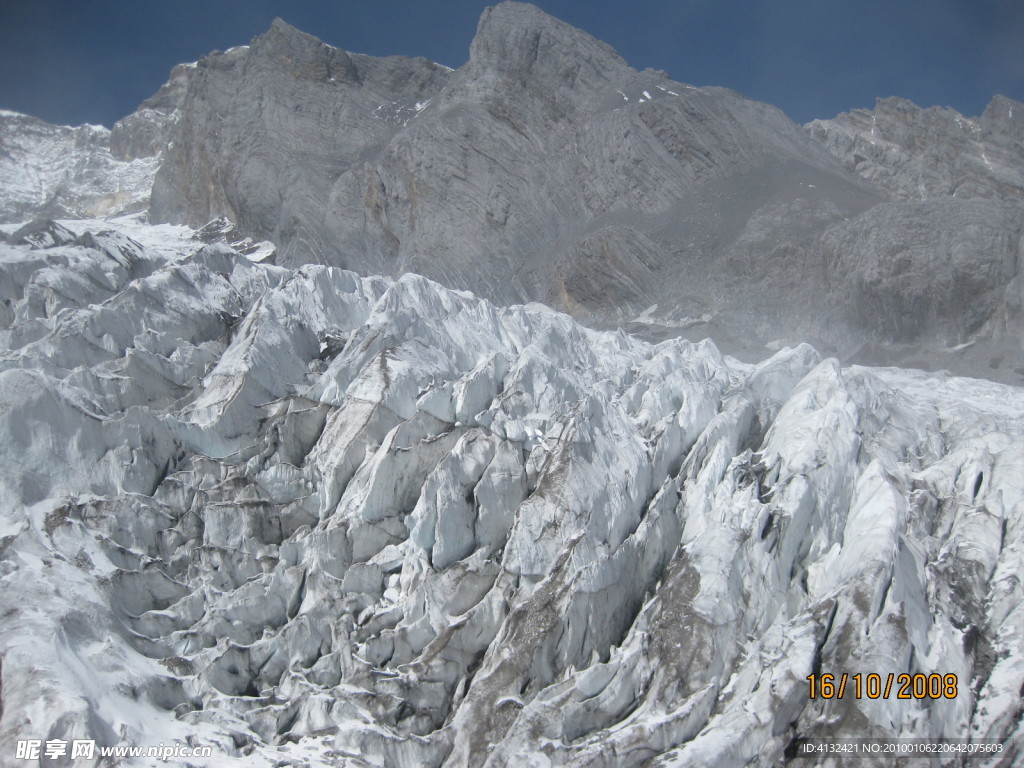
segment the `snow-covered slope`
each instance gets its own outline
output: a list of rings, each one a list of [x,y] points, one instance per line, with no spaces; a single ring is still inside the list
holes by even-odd
[[[944,736],[1000,739],[1006,766],[1020,759],[1024,613],[1020,575],[1024,553],[1024,391],[998,384],[895,369],[842,368],[807,346],[784,349],[760,365],[741,364],[705,344],[676,339],[652,346],[620,333],[596,333],[542,307],[499,307],[410,274],[394,282],[315,265],[288,270],[197,239],[184,227],[146,227],[130,219],[102,223],[71,221],[30,228],[0,247],[3,323],[0,393],[0,754],[13,754],[18,739],[93,738],[106,745],[186,741],[216,747],[206,765],[485,766],[707,766],[782,763],[797,738]],[[809,700],[808,674],[956,674],[956,696],[934,700]]]
[[[32,216],[104,216],[147,210],[153,181],[159,164],[156,156],[119,160],[110,153],[111,131],[101,126],[58,126],[18,113],[0,110],[0,222],[16,222]]]
[[[85,125],[74,127],[54,125],[20,113],[0,110],[0,223],[21,222],[33,217],[50,218],[67,216],[96,217],[115,216],[148,210],[154,179],[167,143],[167,134],[178,118],[178,110],[195,64],[174,67],[166,84],[135,112],[118,121],[111,130],[101,126]]]

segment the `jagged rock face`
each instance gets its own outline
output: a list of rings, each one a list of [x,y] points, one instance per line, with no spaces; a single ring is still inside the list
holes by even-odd
[[[0,750],[26,738],[97,738],[101,744],[184,741],[217,746],[209,765],[489,766],[696,766],[782,763],[795,737],[970,737],[1002,740],[1010,765],[1024,744],[1020,715],[1024,493],[1024,393],[1001,384],[889,369],[843,368],[804,345],[750,366],[679,338],[653,346],[626,335],[589,331],[562,314],[519,306],[501,308],[419,277],[367,278],[323,265],[289,269],[251,260],[205,234],[120,220],[103,224],[69,221],[27,227],[0,248],[5,313],[0,362],[0,668]],[[956,674],[957,695],[935,701],[855,698],[810,702],[805,677],[813,672]]]
[[[818,242],[831,286],[838,286],[838,327],[872,328],[872,334],[853,356],[864,362],[950,368],[1020,383],[1024,377],[1024,336],[1022,330],[1021,222],[1024,215],[1024,105],[997,95],[979,118],[967,118],[948,108],[921,109],[905,99],[879,99],[875,110],[859,110],[807,124],[807,131],[852,170],[871,182],[895,202],[878,206],[853,219],[829,226]]]
[[[829,120],[816,120],[807,125],[807,131],[848,167],[897,200],[923,200],[948,196],[1016,201],[1024,200],[1024,104],[996,95],[979,118],[968,118],[952,109],[936,107],[923,109],[905,99],[893,98],[879,99],[874,110],[856,110]]]
[[[279,21],[254,43],[177,67],[165,87],[112,129],[54,127],[12,113],[0,118],[1,220],[21,222],[58,215],[110,215],[150,206],[153,218],[202,226],[212,219],[230,221],[238,240],[273,240],[280,265],[326,262],[368,274],[418,273],[502,303],[539,300],[598,327],[622,326],[649,339],[712,337],[729,352],[753,361],[785,344],[808,341],[848,361],[903,363],[1024,382],[1024,334],[1021,327],[1020,208],[1024,186],[1024,112],[1016,102],[998,96],[978,120],[896,99],[799,129],[775,109],[726,90],[682,85],[655,71],[636,72],[606,45],[528,5],[504,3],[484,13],[466,65],[454,71],[420,59],[368,57],[335,49]],[[887,209],[883,194],[901,204]]]
[[[326,45],[278,20],[269,31],[250,45],[202,58],[192,73],[182,105],[181,116],[173,128],[153,193],[152,212],[157,220],[188,221],[198,226],[224,214],[248,231],[262,237],[273,236],[296,263],[299,252],[321,258],[329,251],[328,237],[338,234],[324,230],[325,205],[335,179],[347,172],[362,173],[364,163],[378,153],[397,129],[444,84],[449,70],[425,60],[396,57],[381,59],[348,53]]]
[[[604,44],[528,5],[504,3],[484,13],[466,65],[451,74],[427,62],[348,55],[279,23],[245,50],[206,58],[192,81],[154,190],[153,216],[198,225],[222,214],[277,244],[281,263],[296,265],[313,258],[365,272],[416,272],[504,303],[536,299],[592,319],[624,321],[657,301],[664,317],[702,316],[713,306],[724,324],[739,328],[731,314],[789,302],[760,290],[747,290],[743,275],[764,259],[754,242],[793,252],[826,224],[854,215],[880,200],[869,187],[849,173],[777,110],[726,90],[679,85],[657,71],[636,72]],[[806,296],[821,296],[819,272],[799,267],[812,258],[807,248],[777,283]],[[807,306],[792,323],[804,322],[820,308]]]
[[[110,136],[110,152],[116,159],[130,161],[159,155],[167,146],[170,129],[175,123],[191,77],[195,70],[195,64],[182,64],[174,68],[168,81],[156,94],[143,102],[135,112],[116,122]]]

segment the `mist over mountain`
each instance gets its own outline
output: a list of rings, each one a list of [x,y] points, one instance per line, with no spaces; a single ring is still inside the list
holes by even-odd
[[[653,70],[635,71],[608,46],[528,5],[506,2],[484,12],[466,65],[454,71],[426,60],[345,53],[279,21],[250,44],[175,67],[166,85],[113,128],[52,126],[22,114],[0,113],[0,636],[0,763],[28,740],[93,740],[98,747],[171,743],[213,748],[180,764],[295,766],[527,766],[890,765],[890,759],[797,754],[807,740],[970,739],[982,767],[1019,765],[1023,743],[1024,416],[1021,258],[1024,203],[1024,105],[997,96],[978,119],[897,99],[800,127],[774,108],[722,88],[694,88]],[[844,695],[822,693],[821,674],[851,681]],[[875,697],[859,688],[870,674],[895,683]],[[106,765],[98,754],[74,765]]]

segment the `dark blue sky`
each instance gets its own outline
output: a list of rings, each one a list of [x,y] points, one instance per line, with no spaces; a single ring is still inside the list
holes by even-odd
[[[899,94],[924,106],[945,105],[976,116],[996,92],[1024,101],[1024,2],[1018,0],[566,0],[538,0],[541,8],[613,45],[632,66],[666,70],[673,79],[696,85],[723,85],[780,107],[797,122],[874,104],[875,98]],[[456,68],[462,64],[486,0],[166,0],[0,0],[0,107],[25,112],[53,122],[111,124],[159,88],[173,64],[193,60],[210,51],[247,43],[277,16],[335,46],[375,55],[402,54],[423,56]]]

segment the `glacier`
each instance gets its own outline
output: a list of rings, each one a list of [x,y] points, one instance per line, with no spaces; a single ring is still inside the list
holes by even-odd
[[[539,304],[503,307],[416,275],[367,278],[332,266],[276,266],[271,246],[233,240],[225,223],[199,231],[128,216],[106,220],[66,219],[0,227],[0,714],[0,755],[25,739],[94,739],[102,745],[184,742],[215,747],[197,766],[684,766],[785,764],[800,739],[947,737],[997,740],[1005,751],[975,765],[1018,765],[1023,745],[1024,389],[925,371],[840,365],[806,345],[784,348],[756,365],[725,356],[709,341],[648,343],[621,332],[595,331]],[[957,696],[938,699],[810,698],[807,677],[821,673],[957,675]],[[835,757],[814,764],[885,765],[889,762]]]

